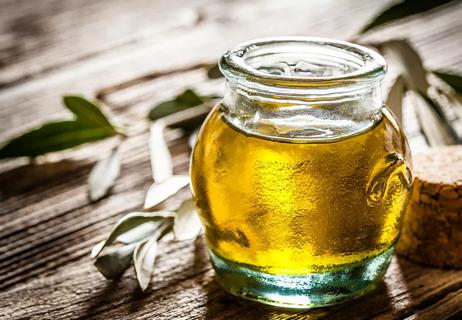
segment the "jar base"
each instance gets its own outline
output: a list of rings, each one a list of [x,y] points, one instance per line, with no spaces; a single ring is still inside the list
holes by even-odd
[[[308,309],[333,305],[352,300],[374,289],[377,282],[381,279],[390,263],[394,249],[394,245],[379,255],[347,267],[331,272],[297,275],[269,274],[251,269],[246,265],[230,261],[221,257],[210,251],[211,260],[216,272],[218,283],[227,291],[233,295],[265,304],[280,307],[292,309]]]

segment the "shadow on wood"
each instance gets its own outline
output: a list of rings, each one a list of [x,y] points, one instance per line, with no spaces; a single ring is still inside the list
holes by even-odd
[[[80,176],[85,175],[89,172],[91,164],[90,162],[81,160],[82,161],[65,159],[57,162],[49,162],[38,164],[26,164],[0,173],[0,184],[1,188],[0,193],[0,201],[10,196],[20,193],[30,192],[37,188],[41,188],[50,187],[50,183],[55,179],[57,183],[61,183],[70,178],[74,179]],[[68,174],[72,172],[72,176]]]

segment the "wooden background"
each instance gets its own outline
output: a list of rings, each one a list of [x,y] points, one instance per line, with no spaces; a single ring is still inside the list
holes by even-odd
[[[442,270],[420,266],[401,258],[395,258],[385,280],[376,291],[356,301],[335,307],[299,313],[278,311],[234,298],[222,291],[213,279],[213,272],[207,258],[203,242],[182,242],[166,241],[162,246],[152,286],[145,294],[139,291],[131,269],[118,281],[106,281],[93,267],[89,254],[91,247],[104,238],[115,222],[127,212],[141,209],[145,193],[152,182],[146,133],[142,133],[131,138],[122,146],[123,168],[112,195],[92,205],[87,198],[86,179],[93,163],[111,148],[111,141],[86,146],[58,155],[52,155],[37,165],[31,165],[24,159],[2,162],[0,168],[0,319],[337,319],[462,319],[462,271]],[[93,98],[99,93],[114,116],[142,123],[152,105],[190,86],[204,93],[222,93],[222,81],[209,81],[197,64],[215,62],[224,51],[241,41],[264,36],[287,35],[308,35],[349,39],[375,14],[388,5],[389,1],[354,0],[294,1],[202,0],[198,1],[104,0],[95,1],[73,0],[0,0],[0,142],[47,120],[70,116],[60,103],[64,93],[81,93]],[[369,38],[373,40],[406,37],[418,48],[429,67],[462,71],[462,2],[455,5],[399,22],[373,33]],[[169,131],[168,137],[177,173],[187,173],[190,152],[185,139],[176,131]],[[416,151],[425,144],[416,128],[410,125],[406,128]],[[179,195],[166,203],[167,207],[183,197]],[[168,74],[177,68],[185,71]],[[166,70],[166,76],[157,76]]]

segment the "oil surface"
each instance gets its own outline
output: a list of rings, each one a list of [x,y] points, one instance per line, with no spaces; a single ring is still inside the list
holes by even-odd
[[[224,121],[217,107],[209,117],[201,132],[193,153],[191,173],[193,191],[197,208],[205,227],[206,240],[215,254],[232,261],[245,264],[261,271],[276,274],[302,274],[333,271],[375,256],[383,252],[394,244],[399,234],[402,212],[408,196],[410,184],[410,175],[405,161],[408,157],[406,141],[388,111],[384,108],[381,120],[369,130],[342,140],[332,141],[298,143],[282,142],[246,134],[232,127]]]

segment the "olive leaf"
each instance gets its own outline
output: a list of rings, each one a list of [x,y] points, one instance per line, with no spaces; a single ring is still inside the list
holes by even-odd
[[[160,220],[164,220],[165,218],[173,215],[173,213],[168,211],[161,212],[155,212],[151,213],[147,212],[133,212],[122,217],[117,223],[106,240],[102,241],[93,247],[91,254],[91,257],[94,258],[98,256],[105,247],[113,243],[119,236],[140,225],[146,222],[155,222]]]
[[[136,276],[140,287],[142,291],[146,290],[149,284],[154,268],[154,264],[157,252],[157,248],[158,246],[156,237],[151,237],[150,239],[143,242],[138,245],[135,250],[133,255],[133,259]]]
[[[173,165],[172,158],[165,140],[164,135],[165,124],[162,120],[158,120],[151,125],[150,129],[150,133],[149,144],[152,175],[155,182],[160,182],[164,181],[169,178],[173,175]]]
[[[415,103],[415,108],[417,116],[423,132],[429,144],[434,147],[435,146],[450,145],[455,143],[457,139],[452,131],[450,126],[442,119],[432,104],[432,101],[416,93],[413,93],[412,96]]]
[[[439,104],[437,100],[432,98],[427,95],[420,95],[425,102],[425,104],[433,109],[434,113],[438,119],[444,135],[450,137],[445,140],[449,141],[445,144],[458,144],[462,143],[462,142],[457,133],[455,129],[451,124],[451,123],[443,109],[443,107]],[[431,139],[431,137],[427,137],[427,139]]]
[[[457,93],[462,94],[462,76],[451,73],[444,72],[440,71],[433,71],[433,73],[445,82],[454,89]]]
[[[155,121],[161,118],[165,119],[166,126],[169,126],[186,129],[193,129],[200,125],[211,108],[210,101],[220,98],[219,96],[213,95],[200,96],[190,89],[187,89],[175,98],[161,103],[154,107],[150,112],[148,116],[151,120]],[[198,108],[203,105],[205,105],[202,109],[208,109],[206,113],[200,112],[187,113],[186,111],[191,109]],[[167,121],[167,117],[172,119]]]
[[[370,21],[370,22],[361,29],[359,33],[364,33],[376,27],[392,21],[410,16],[416,14],[425,12],[437,7],[443,5],[452,1],[453,0],[404,0],[388,8]]]
[[[207,70],[207,77],[210,79],[218,79],[224,77],[219,68],[218,64],[214,64],[210,66],[209,66]]]
[[[430,85],[427,79],[427,72],[418,53],[407,40],[392,40],[381,43],[380,47],[389,63],[397,64],[396,65],[399,69],[402,76],[406,83],[407,88],[421,93],[422,94],[426,94]]]
[[[108,279],[112,279],[120,277],[131,265],[133,253],[138,243],[126,245],[118,248],[112,248],[108,249],[106,253],[97,257],[94,264],[98,270],[104,277]]]
[[[191,199],[184,200],[180,206],[176,211],[173,230],[177,240],[183,240],[194,239],[201,233],[202,227],[199,217],[195,209],[193,199],[189,198]]]
[[[33,157],[52,152],[68,149],[82,144],[99,140],[109,137],[114,136],[117,132],[97,106],[80,97],[74,96],[65,96],[64,101],[66,106],[75,116],[74,120],[70,120],[50,122],[12,139],[0,149],[0,159],[25,156]]]
[[[188,130],[193,130],[199,127],[203,122],[206,117],[212,109],[213,104],[212,100],[211,102],[207,101],[207,102],[198,106],[183,110],[165,117],[162,119],[167,126],[175,128],[182,128]]]
[[[189,135],[188,140],[188,146],[192,149],[193,149],[197,140],[199,133],[199,129],[196,129]]]
[[[190,89],[186,89],[185,91],[180,94],[175,98],[161,103],[152,108],[148,116],[152,120],[157,120],[161,118],[176,112],[196,106],[202,104],[205,100]]]
[[[109,127],[101,127],[93,128],[76,121],[63,121],[59,122],[51,122],[43,125],[11,140],[0,149],[0,159],[26,156],[33,157],[52,152],[68,149],[86,143],[103,139],[114,135],[114,131]]]
[[[127,244],[134,243],[145,239],[150,236],[152,236],[159,227],[163,220],[153,222],[153,221],[146,222],[142,224],[131,229],[117,237],[117,241]]]
[[[180,190],[188,185],[190,180],[188,175],[175,175],[159,183],[153,183],[150,187],[145,198],[144,209],[150,209],[175,194]]]
[[[78,121],[84,122],[89,124],[93,124],[94,127],[104,127],[106,126],[111,127],[115,130],[112,125],[107,118],[96,104],[80,96],[73,96],[69,95],[63,97],[63,103],[70,111],[76,115]]]
[[[89,195],[91,200],[95,201],[100,199],[107,195],[114,184],[120,173],[121,162],[120,158],[119,145],[111,150],[110,154],[105,158],[97,162],[97,163],[92,169],[90,173],[88,181],[89,189]]]
[[[134,267],[137,279],[140,287],[142,291],[146,290],[149,284],[154,268],[155,259],[157,254],[158,240],[162,238],[166,233],[170,232],[172,228],[172,224],[171,220],[165,220],[162,225],[156,233],[150,238],[139,243],[134,251],[133,256]]]
[[[405,82],[402,76],[398,76],[395,80],[393,84],[388,93],[386,104],[393,113],[397,119],[402,126],[402,102],[407,89]]]

